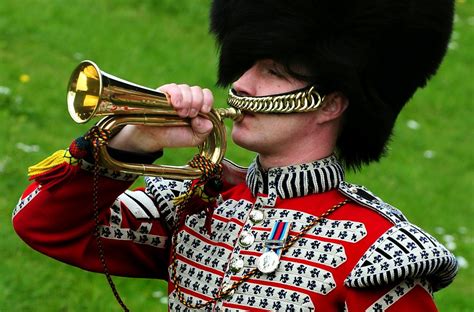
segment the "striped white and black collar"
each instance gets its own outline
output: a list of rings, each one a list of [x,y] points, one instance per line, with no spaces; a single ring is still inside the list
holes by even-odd
[[[311,163],[272,168],[265,172],[260,166],[257,158],[248,169],[246,180],[248,186],[254,195],[276,193],[281,199],[304,196],[309,194],[322,193],[338,187],[339,183],[344,180],[344,172],[343,168],[335,156],[331,156]]]

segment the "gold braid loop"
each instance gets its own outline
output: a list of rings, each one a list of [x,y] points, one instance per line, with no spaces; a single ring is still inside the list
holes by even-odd
[[[216,175],[220,176],[222,170],[222,166],[221,164],[217,164],[211,161],[211,160],[200,154],[196,154],[190,162],[188,163],[190,167],[198,169],[202,172],[202,174],[199,181],[203,182],[208,180],[211,178],[216,176]]]
[[[176,209],[177,216],[176,220],[177,224],[179,223],[181,218],[186,216],[182,215],[187,207],[194,194],[202,195],[199,197],[203,197],[203,186],[209,181],[216,178],[220,179],[222,171],[222,165],[213,162],[204,156],[198,154],[193,157],[193,159],[187,163],[192,168],[198,169],[202,172],[201,176],[197,182],[192,184],[188,190],[181,195],[173,199]]]
[[[308,88],[290,93],[281,94],[269,96],[257,96],[253,97],[249,96],[241,96],[237,94],[234,89],[230,89],[227,101],[228,105],[234,108],[255,113],[303,113],[317,110],[324,100],[324,96],[320,95],[315,86],[312,86]]]
[[[97,126],[93,126],[89,130],[84,137],[87,140],[91,141],[91,142],[95,148],[105,145],[107,145],[109,140],[111,136],[111,132],[108,130],[100,128]]]

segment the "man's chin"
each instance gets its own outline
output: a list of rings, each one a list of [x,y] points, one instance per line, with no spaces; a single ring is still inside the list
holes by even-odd
[[[234,132],[233,130],[232,135],[232,141],[238,146],[243,148],[254,152],[258,152],[258,148],[255,146],[258,145],[254,142],[249,141],[248,139],[251,138],[251,135],[244,135],[243,131]]]

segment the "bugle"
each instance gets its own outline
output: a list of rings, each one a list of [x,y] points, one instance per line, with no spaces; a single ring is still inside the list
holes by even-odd
[[[175,126],[189,126],[190,121],[179,117],[176,112],[170,104],[168,96],[162,92],[135,84],[101,71],[95,63],[85,60],[76,67],[71,76],[68,87],[67,99],[68,111],[74,121],[78,123],[84,123],[95,117],[103,116],[96,126],[114,134],[127,124],[162,126],[166,127]],[[201,171],[188,165],[178,166],[149,164],[127,163],[116,160],[109,155],[105,145],[99,147],[100,165],[110,169],[130,174],[156,176],[173,179],[193,179],[198,178],[202,175]],[[204,142],[198,147],[200,155],[217,164],[221,162],[226,150],[226,133],[223,118],[230,118],[236,121],[242,118],[242,113],[237,109],[230,107],[213,109],[207,114],[199,114],[211,121],[213,125],[213,130]]]

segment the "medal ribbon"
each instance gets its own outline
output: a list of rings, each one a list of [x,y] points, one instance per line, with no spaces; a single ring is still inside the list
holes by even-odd
[[[284,246],[291,228],[291,223],[286,221],[277,221],[274,226],[268,238],[265,242],[265,251],[263,252],[274,251],[279,257],[281,254]]]

